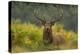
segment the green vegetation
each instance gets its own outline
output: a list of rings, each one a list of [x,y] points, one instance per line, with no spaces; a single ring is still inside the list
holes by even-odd
[[[32,51],[40,51],[44,50],[42,51],[47,50],[51,50],[64,49],[62,50],[67,49],[76,49],[78,47],[77,44],[77,39],[78,41],[77,36],[78,38],[77,33],[74,32],[70,30],[66,30],[64,29],[64,25],[56,23],[52,28],[53,28],[53,31],[54,35],[57,35],[55,36],[60,35],[64,37],[66,41],[64,42],[66,43],[58,46],[56,45],[55,47],[54,44],[52,44],[44,45],[43,40],[43,27],[39,27],[34,24],[28,23],[30,22],[26,23],[21,23],[21,21],[19,20],[12,20],[11,23],[11,30],[12,44],[12,52],[25,52],[29,51],[27,52]]]

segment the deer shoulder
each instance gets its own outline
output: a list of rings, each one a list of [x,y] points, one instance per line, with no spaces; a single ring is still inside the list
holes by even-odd
[[[53,35],[53,44],[58,45],[64,44],[65,43],[65,39],[63,35]]]

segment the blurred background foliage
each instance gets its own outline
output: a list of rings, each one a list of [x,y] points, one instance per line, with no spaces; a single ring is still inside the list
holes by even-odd
[[[35,3],[25,2],[21,2],[17,1],[19,2],[11,2],[11,29],[12,45],[12,52],[21,52],[32,51],[49,50],[64,49],[73,49],[79,47],[77,46],[78,38],[78,15],[77,17],[78,13],[78,6],[76,5],[65,5],[59,4],[61,5],[57,4],[50,4],[44,3],[46,4],[40,3]],[[38,16],[43,19],[45,17],[48,22],[49,19],[49,22],[51,18],[54,18],[54,16],[59,16],[61,13],[61,11],[58,11],[61,10],[60,7],[61,6],[63,6],[63,19],[61,19],[61,21],[54,23],[56,24],[52,27],[53,29],[54,36],[55,35],[60,35],[64,37],[66,41],[65,44],[58,46],[58,48],[52,44],[48,45],[44,45],[42,40],[43,38],[42,39],[43,35],[42,35],[43,33],[43,26],[42,26],[40,21],[36,19],[34,15],[34,11],[37,12],[37,11],[39,12]],[[57,5],[58,7],[55,6]],[[55,8],[58,8],[58,10],[57,9]]]

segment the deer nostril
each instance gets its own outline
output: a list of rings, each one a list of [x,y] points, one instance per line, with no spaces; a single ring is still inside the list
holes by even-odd
[[[47,27],[47,32],[49,30]]]

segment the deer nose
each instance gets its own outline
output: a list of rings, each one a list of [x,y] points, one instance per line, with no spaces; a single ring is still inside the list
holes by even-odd
[[[48,28],[47,29],[48,31]]]
[[[47,26],[46,30],[48,31],[49,29]]]

